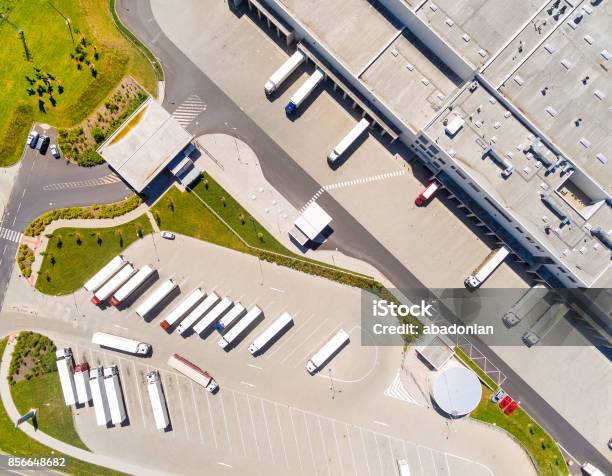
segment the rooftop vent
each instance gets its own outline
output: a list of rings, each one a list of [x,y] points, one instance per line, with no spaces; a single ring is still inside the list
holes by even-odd
[[[584,36],[584,40],[590,45],[592,45],[594,41],[593,37],[590,35],[588,34]]]
[[[570,223],[570,219],[568,215],[563,211],[556,201],[552,198],[548,192],[541,194],[541,200],[557,217],[561,219],[561,225],[567,225]]]
[[[572,67],[573,66],[571,62],[570,62],[565,58],[561,60],[561,65],[569,71]]]
[[[544,48],[549,54],[553,54],[555,51],[555,47],[549,44],[545,44],[544,47]]]
[[[609,234],[604,231],[601,227],[597,227],[591,230],[591,234],[600,240],[608,249],[612,250],[612,240],[609,235]]]

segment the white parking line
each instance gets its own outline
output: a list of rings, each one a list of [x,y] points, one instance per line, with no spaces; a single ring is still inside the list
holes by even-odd
[[[253,388],[257,387],[253,384],[248,382],[242,381],[239,382],[244,385],[249,387]]]
[[[189,431],[185,412],[183,398],[182,400],[182,395],[180,389],[180,382],[178,378],[177,379],[177,390],[179,397],[180,405],[185,427],[188,441],[189,439]]]
[[[336,432],[335,425],[333,421],[330,421],[334,438],[338,457],[338,462],[342,476],[344,473],[342,461],[341,454]]]
[[[321,418],[317,418],[317,420],[319,428],[320,435],[322,443],[323,450],[326,462],[327,462],[328,471],[330,476],[332,475],[331,468],[329,464],[330,458],[327,452],[325,441],[323,434],[321,422]]]
[[[218,462],[219,465],[230,468],[233,468],[233,466],[229,464],[222,462]]]
[[[247,364],[247,366],[253,368],[261,370],[263,370],[263,368],[254,364]]]
[[[264,406],[264,401],[260,399],[260,402],[266,430],[266,433],[268,438],[268,442],[270,447],[270,451],[272,459],[273,464],[276,464],[275,459],[273,448],[273,445],[271,439],[267,417]]]
[[[242,424],[240,420],[240,419],[236,397],[236,393],[232,391],[231,391],[233,398],[234,402],[235,412],[237,419],[238,423],[238,427],[243,451],[243,455],[246,456],[246,447],[244,442],[244,438],[242,430]]]
[[[198,429],[202,443],[206,443],[205,442],[202,431],[201,426],[199,415],[198,407],[195,394],[193,381],[192,383],[190,380],[190,385],[192,396],[192,400],[194,405]]]
[[[147,427],[146,422],[145,412],[141,393],[139,387],[139,382],[138,380],[136,367],[134,361],[131,361],[134,371],[134,379],[136,383],[136,387],[138,395],[138,398],[140,405],[142,416],[144,428],[146,428]]]
[[[389,424],[376,420],[373,420],[373,422],[377,424],[385,427],[389,427]]]
[[[379,461],[380,468],[381,470],[381,474],[384,474],[384,467],[380,450],[380,446],[376,436],[374,433],[374,440],[378,457]]]
[[[308,423],[306,417],[306,413],[300,410],[295,410],[301,412],[303,416],[304,420],[304,424],[307,436],[309,446],[312,460],[313,464],[313,466],[316,470],[317,465],[316,464],[315,458],[314,451],[311,438],[310,436],[310,432],[308,427]]]
[[[283,431],[278,410],[278,405],[274,403],[274,407],[279,430],[279,434],[281,435],[281,443],[287,468],[289,468],[289,462],[287,453],[284,441],[283,435]],[[299,447],[298,450],[299,452]]]
[[[216,450],[217,449],[219,448],[216,436],[216,432],[215,432],[213,416],[209,400],[209,393],[205,392],[206,399],[209,412],[210,419],[211,421],[211,426]]]
[[[275,347],[275,349],[270,352],[266,352],[266,356],[270,358],[280,351],[286,344],[287,346],[291,339],[287,339],[285,340]],[[301,331],[309,322],[309,321],[315,317],[315,314],[312,314],[309,318],[304,321],[301,326],[297,327],[296,328],[294,333],[297,335],[301,335]]]
[[[292,426],[292,429],[296,445],[296,450],[298,457],[301,472],[302,470],[303,472],[303,465],[301,457],[300,447],[296,432],[294,420],[293,421],[292,409],[289,407],[287,407],[289,411],[290,418]]]
[[[359,426],[359,430],[363,449],[363,454],[366,462],[366,466],[368,471],[368,475],[372,475],[367,455],[367,449],[363,435],[363,430]]]
[[[435,459],[432,449],[429,449],[431,456],[434,469],[434,472],[436,476],[438,475],[437,471]]]
[[[254,436],[255,444],[257,452],[258,461],[261,461],[261,457],[260,452],[259,445],[257,441],[257,434],[256,429],[254,424],[252,408],[251,407],[249,395],[247,395],[246,394],[249,411],[250,418]]]
[[[307,341],[319,331],[322,326],[324,326],[328,319],[326,318],[307,336],[303,338],[299,344],[294,346],[292,351],[285,356],[280,362],[282,364],[287,360],[302,346],[307,343]]]
[[[307,362],[308,358],[318,351],[333,335],[337,333],[337,332],[341,327],[343,323],[339,323],[322,339],[318,341],[316,345],[313,347],[306,353],[295,363],[293,367],[297,367],[305,362]]]
[[[226,432],[226,437],[230,451],[232,451],[232,446],[231,442],[229,429],[225,411],[224,406],[222,395],[220,395],[221,406],[224,422],[224,424]]]
[[[449,476],[451,475],[450,466],[448,460],[447,454],[445,453],[444,452],[444,457],[447,469],[448,474]]]

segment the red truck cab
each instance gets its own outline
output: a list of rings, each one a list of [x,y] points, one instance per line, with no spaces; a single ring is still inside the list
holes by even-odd
[[[433,179],[428,185],[424,191],[417,197],[415,201],[415,205],[419,206],[425,206],[426,204],[433,196],[438,189],[441,188],[441,184],[437,179]]]

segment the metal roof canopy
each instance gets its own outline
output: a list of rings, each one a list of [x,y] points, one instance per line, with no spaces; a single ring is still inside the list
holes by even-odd
[[[332,219],[317,203],[314,202],[308,206],[300,216],[295,220],[295,226],[307,236],[311,241],[315,238],[331,223]]]
[[[160,105],[149,97],[98,149],[98,152],[123,179],[127,181],[135,191],[140,192],[190,143],[194,136],[188,132]]]
[[[438,406],[448,415],[457,416],[462,416],[468,414],[476,408],[480,401],[482,394],[482,387],[477,375],[472,371],[463,367],[451,367],[440,374],[434,383],[433,388],[433,397]]]

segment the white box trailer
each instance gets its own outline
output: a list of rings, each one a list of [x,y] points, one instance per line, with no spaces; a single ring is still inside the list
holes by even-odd
[[[115,425],[120,425],[126,418],[125,404],[124,403],[123,396],[119,379],[119,372],[117,366],[113,365],[113,366],[104,368],[104,385],[107,395],[111,418],[111,422]]]
[[[179,372],[203,387],[211,393],[213,393],[218,387],[217,383],[211,375],[207,371],[203,370],[185,358],[177,354],[173,354],[168,361],[168,365]]]
[[[143,342],[110,334],[101,332],[97,332],[92,335],[92,343],[112,349],[122,351],[133,354],[138,354],[143,355],[148,354],[151,349],[151,345]]]
[[[105,301],[124,284],[128,281],[135,271],[132,265],[127,262],[117,273],[100,288],[96,291],[90,301],[95,305],[100,305]]]
[[[139,270],[122,286],[118,289],[110,299],[109,303],[114,306],[118,306],[127,299],[143,285],[156,271],[151,265],[145,265]]]
[[[77,400],[76,390],[73,373],[74,371],[74,364],[72,352],[70,348],[65,348],[56,350],[56,363],[61,386],[66,406],[67,405],[72,405],[76,404]]]
[[[285,312],[274,321],[258,336],[254,340],[248,349],[251,354],[254,355],[266,348],[273,339],[284,329],[291,323],[293,322],[292,316],[286,312]]]
[[[228,330],[232,325],[236,323],[239,318],[245,313],[245,307],[240,303],[236,303],[233,308],[222,317],[214,326],[215,330],[219,332],[223,332]]]
[[[301,105],[304,101],[321,82],[325,76],[323,72],[319,69],[316,69],[314,73],[306,80],[292,96],[288,104],[286,105],[285,110],[288,115],[292,115]]]
[[[171,279],[166,280],[160,285],[151,293],[146,297],[145,301],[140,304],[136,310],[136,312],[139,316],[143,318],[157,306],[175,289],[177,288],[177,284]]]
[[[89,365],[86,363],[82,363],[75,366],[74,377],[76,389],[78,403],[85,405],[92,399],[90,386],[89,383]]]
[[[161,384],[161,379],[158,371],[154,370],[147,374],[147,388],[151,405],[153,412],[156,428],[159,430],[165,430],[168,426],[170,422],[166,401]]]
[[[225,297],[212,309],[200,320],[196,323],[193,329],[196,334],[201,334],[214,324],[226,313],[231,307],[233,305],[233,301],[227,297]]]
[[[167,315],[161,323],[160,326],[162,329],[166,330],[173,325],[179,320],[181,319],[189,312],[202,300],[206,297],[206,293],[199,288],[197,288],[191,293],[177,306],[169,313]]]
[[[177,328],[177,333],[182,334],[192,328],[195,323],[207,312],[217,303],[220,298],[215,292],[211,292],[202,302],[183,319]]]
[[[406,459],[397,459],[397,464],[399,476],[409,476],[411,475],[409,465]]]
[[[334,148],[328,156],[328,160],[329,164],[333,166],[342,154],[360,137],[363,132],[367,130],[371,123],[365,118],[363,118],[349,132]]]
[[[306,364],[306,368],[310,374],[314,374],[316,371],[321,369],[332,357],[335,353],[349,341],[349,336],[347,332],[341,329],[320,349],[314,354]]]
[[[474,289],[480,286],[504,260],[511,252],[504,246],[503,246],[491,252],[483,262],[474,270],[472,274],[465,279],[465,283],[466,287]]]
[[[255,321],[262,317],[263,311],[258,306],[254,306],[251,310],[232,327],[218,342],[219,346],[224,349],[232,345],[240,335],[244,333]]]
[[[96,291],[118,271],[123,265],[125,261],[121,255],[118,255],[109,262],[99,271],[91,278],[85,283],[84,288],[87,291],[92,293]]]
[[[265,94],[269,96],[289,77],[306,58],[304,54],[297,50],[292,56],[287,59],[283,65],[274,72],[264,86]]]
[[[90,370],[90,374],[89,381],[97,424],[99,426],[106,426],[109,422],[111,417],[109,405],[104,384],[104,374],[102,366],[94,369]]]

